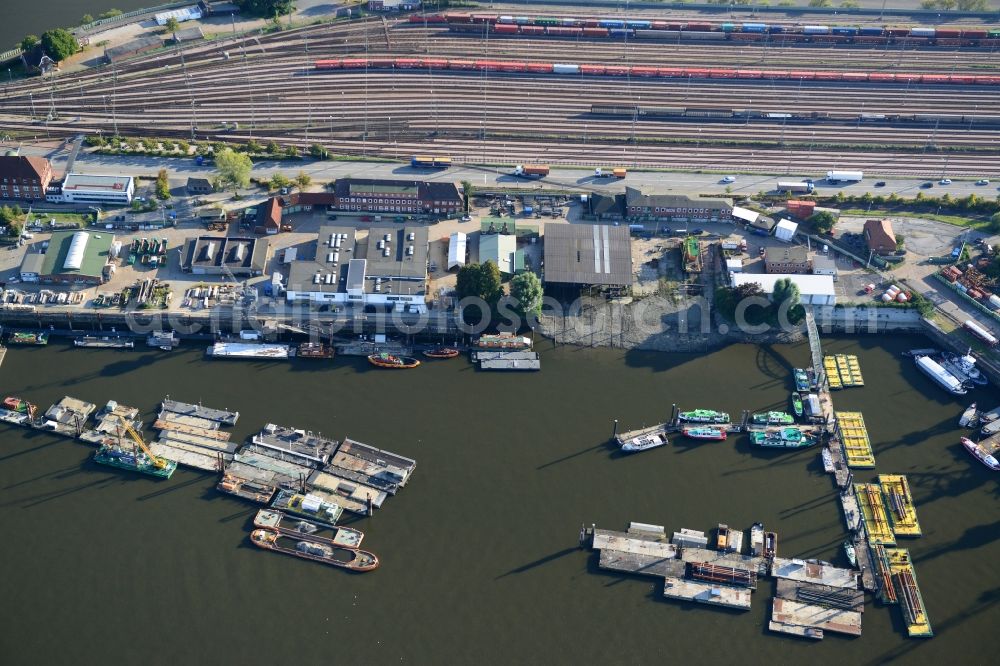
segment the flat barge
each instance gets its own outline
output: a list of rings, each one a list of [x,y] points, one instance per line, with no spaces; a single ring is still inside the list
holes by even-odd
[[[907,628],[908,636],[913,637],[928,638],[934,635],[918,585],[915,571],[908,549],[886,548],[885,552],[891,577]]]
[[[301,358],[316,359],[330,359],[334,357],[335,351],[333,347],[316,342],[307,342],[299,345],[297,349],[297,356]]]
[[[364,535],[361,531],[341,526],[333,527],[320,526],[310,522],[287,515],[282,512],[269,509],[259,509],[254,519],[254,526],[258,528],[269,529],[291,537],[305,536],[319,542],[326,543],[336,547],[353,548],[358,548],[363,540]]]
[[[336,527],[336,524],[343,512],[343,508],[336,504],[324,501],[315,495],[297,493],[287,490],[281,490],[272,502],[271,508],[308,519],[329,527]]]
[[[860,517],[869,536],[869,540],[872,544],[885,545],[895,545],[896,541],[890,516],[886,510],[882,497],[881,489],[878,484],[862,483],[854,483],[854,489]]]
[[[483,335],[476,339],[474,343],[475,347],[482,349],[525,350],[529,349],[533,346],[531,339],[523,336],[516,336],[511,333],[500,333],[496,334],[489,334]]]
[[[78,437],[86,428],[87,421],[96,409],[94,404],[67,396],[66,396],[57,403],[51,406],[45,413],[42,418],[35,422],[35,427],[68,437]]]
[[[205,407],[199,404],[191,404],[172,400],[168,397],[161,402],[162,411],[182,415],[192,416],[204,419],[228,426],[235,426],[239,416],[239,411],[222,410]]]
[[[264,343],[218,342],[206,350],[207,356],[214,358],[244,360],[289,360],[295,353],[289,345]]]
[[[297,537],[286,536],[279,532],[266,529],[255,529],[251,535],[252,542],[259,547],[304,559],[310,560],[356,572],[365,572],[375,570],[379,565],[379,559],[372,553],[356,549],[337,547],[301,536]],[[299,539],[293,548],[281,544],[281,540],[288,540],[293,541]],[[343,555],[346,559],[339,559],[337,555]]]
[[[136,472],[160,478],[169,479],[177,468],[177,462],[154,456],[150,456],[143,452],[131,451],[111,446],[101,446],[95,453],[93,458],[96,463]]]
[[[855,469],[869,469],[875,467],[875,460],[869,436],[861,412],[835,412],[836,426],[835,434],[839,439],[843,448],[848,467]]]
[[[919,537],[922,533],[917,516],[911,492],[905,475],[881,474],[878,477],[882,492],[889,508],[892,513],[893,529],[896,536],[911,537]]]
[[[132,349],[136,346],[134,340],[118,336],[84,336],[73,339],[73,343],[75,347],[92,348]]]

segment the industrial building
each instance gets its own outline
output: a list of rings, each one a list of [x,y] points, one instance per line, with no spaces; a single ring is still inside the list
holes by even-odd
[[[202,236],[186,240],[182,250],[181,267],[183,271],[195,274],[216,275],[231,277],[250,277],[262,275],[269,255],[269,244],[267,239],[243,237]]]
[[[58,188],[51,187],[46,195],[46,201],[57,203],[70,203],[128,205],[132,202],[135,188],[134,179],[130,176],[77,174],[69,173]]]
[[[630,238],[626,227],[619,226],[572,224],[552,224],[546,226],[544,238],[544,281],[546,286],[555,285],[581,287],[589,286],[606,287],[620,290],[631,287],[633,276]]]
[[[493,261],[498,267],[501,274],[509,276],[524,270],[524,260],[523,251],[517,250],[517,237],[512,234],[490,233],[492,234],[481,233],[479,239],[479,262]]]
[[[800,291],[800,302],[804,305],[814,305],[818,306],[835,305],[837,301],[833,277],[829,275],[770,274],[731,273],[731,286],[735,288],[748,283],[757,283],[765,294],[769,295],[773,294],[775,282],[786,277],[796,284]]]
[[[767,249],[765,257],[765,269],[768,274],[787,273],[803,274],[812,272],[812,263],[808,255],[808,250],[802,246],[792,246],[790,247],[773,247]]]
[[[8,155],[0,157],[0,199],[22,199],[31,201],[44,198],[46,190],[50,183],[53,173],[49,161],[43,157]]]
[[[334,204],[338,210],[398,214],[425,214],[454,215],[464,210],[464,200],[456,184],[449,182],[436,182],[340,178],[336,181],[334,189]]]
[[[834,281],[838,281],[838,271],[835,259],[831,257],[822,255],[818,255],[812,259],[812,271],[814,275],[831,275]]]
[[[681,194],[652,191],[644,191],[626,186],[625,199],[625,208],[628,221],[633,222],[651,221],[688,222],[730,221],[733,208],[731,199],[721,198],[704,198]]]
[[[116,240],[113,233],[66,230],[53,232],[47,248],[42,252],[28,252],[23,259],[20,270],[20,278],[26,282],[101,284],[110,279],[114,271],[112,248]]]
[[[454,268],[459,268],[465,265],[467,257],[467,235],[462,232],[453,232],[449,238],[448,261],[447,269],[450,270]]]
[[[349,227],[324,226],[320,228],[314,252],[297,252],[295,260],[289,262],[286,298],[291,302],[306,302],[314,304],[347,304],[413,312],[426,312],[426,292],[428,231],[426,227],[372,227],[365,242],[357,242],[356,231]],[[302,254],[312,254],[312,258],[298,258]]]
[[[120,45],[105,49],[104,57],[108,64],[118,62],[124,59],[158,49],[163,46],[163,40],[155,36],[146,36]]]

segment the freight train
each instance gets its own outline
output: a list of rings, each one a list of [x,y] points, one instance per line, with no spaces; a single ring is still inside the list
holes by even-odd
[[[1000,85],[1000,75],[851,72],[794,70],[747,70],[712,68],[692,68],[590,64],[573,64],[515,61],[426,58],[346,58],[318,60],[313,64],[315,70],[400,69],[413,69],[572,75],[671,78],[690,79],[749,79],[862,83],[907,83],[978,85]]]
[[[1000,127],[1000,115],[928,114],[919,114],[836,112],[815,111],[809,112],[770,111],[746,109],[732,109],[708,107],[665,107],[601,104],[592,104],[590,113],[594,115],[621,117],[629,119],[691,118],[700,120],[711,119],[758,119],[775,122],[786,122],[797,124],[833,123],[891,125],[902,125],[917,124],[985,128]]]
[[[491,33],[499,36],[510,35],[601,38],[627,38],[665,40],[721,41],[850,44],[885,45],[899,43],[915,46],[921,45],[983,47],[992,48],[1000,46],[1000,29],[980,27],[940,28],[886,26],[770,24],[766,23],[731,23],[622,19],[533,17],[480,14],[445,13],[424,15],[411,15],[408,20],[415,24],[445,24],[454,32]]]

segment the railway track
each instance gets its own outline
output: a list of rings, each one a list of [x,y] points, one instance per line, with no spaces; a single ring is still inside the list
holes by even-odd
[[[6,86],[0,104],[0,122],[11,129],[67,135],[81,132],[130,135],[268,141],[305,146],[318,141],[341,153],[401,157],[430,150],[468,162],[548,161],[559,164],[600,162],[687,169],[731,168],[732,159],[752,170],[801,170],[821,160],[832,167],[866,169],[888,174],[973,176],[1000,174],[1000,135],[975,118],[996,118],[1000,104],[1000,90],[983,87],[724,79],[704,80],[537,76],[517,74],[420,70],[315,72],[313,62],[337,49],[355,52],[367,43],[368,54],[400,55],[399,33],[416,33],[387,24],[391,51],[386,52],[386,33],[380,20],[301,29],[247,39],[227,40],[149,56],[99,71],[64,75]],[[665,122],[602,117],[589,113],[592,103],[781,111],[958,114],[974,119],[966,126],[899,126],[807,124],[760,119]],[[469,43],[451,36],[433,40],[429,32],[421,37],[434,56]],[[621,51],[622,44],[606,43],[600,53]],[[848,144],[864,145],[864,151],[852,151]],[[558,61],[573,61],[565,52]]]

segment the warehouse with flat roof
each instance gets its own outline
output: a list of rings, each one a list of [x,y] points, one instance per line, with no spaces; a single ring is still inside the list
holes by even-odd
[[[96,203],[119,205],[129,205],[133,199],[135,185],[133,177],[129,176],[107,175],[95,175],[70,173],[66,175],[58,190],[46,195],[46,200],[54,202],[77,203],[91,204]]]
[[[623,289],[631,286],[633,277],[630,239],[627,228],[622,226],[573,224],[551,224],[545,226],[544,239],[544,281],[546,285],[596,286]]]
[[[259,276],[263,273],[268,258],[269,248],[268,240],[263,238],[213,236],[203,236],[186,239],[181,258],[181,267],[184,271],[196,274],[248,277]]]
[[[28,281],[36,281],[50,283],[62,283],[101,284],[111,278],[114,270],[111,253],[115,238],[112,233],[67,230],[53,232],[47,249],[42,253],[28,252],[23,259],[20,273]]]

